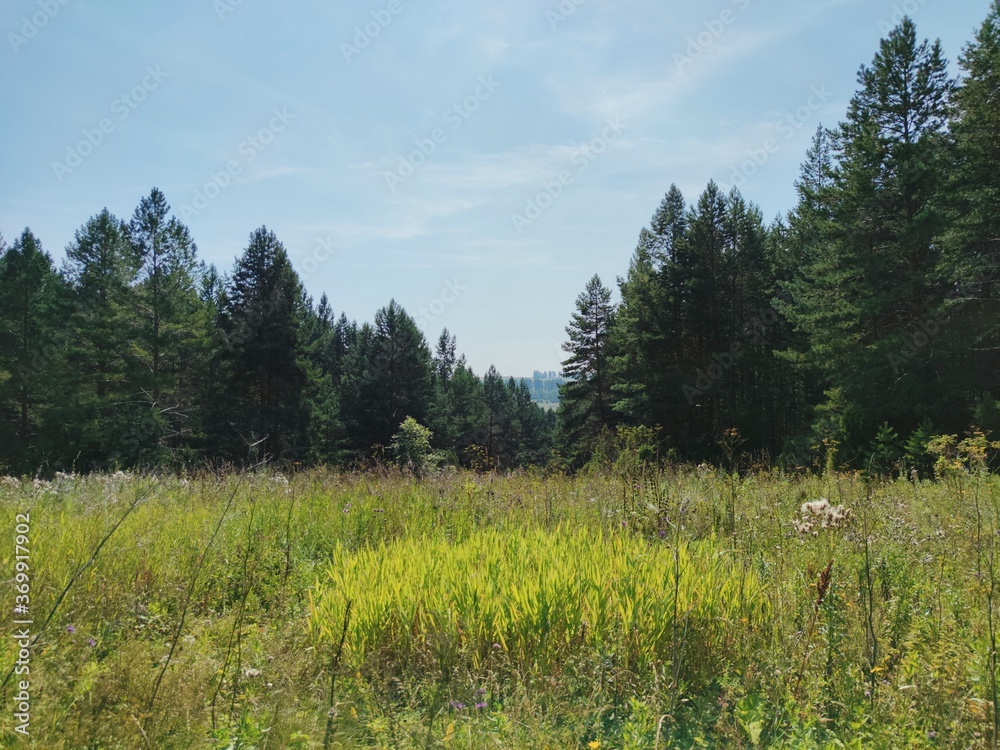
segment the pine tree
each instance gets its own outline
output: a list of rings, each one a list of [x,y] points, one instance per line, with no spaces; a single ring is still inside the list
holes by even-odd
[[[435,437],[435,446],[445,451],[453,451],[458,435],[455,422],[454,401],[451,383],[458,362],[456,354],[457,339],[445,328],[438,339],[433,359],[434,381],[434,394],[429,411],[429,421]]]
[[[135,387],[128,379],[135,370],[132,361],[132,347],[136,324],[134,312],[136,306],[133,287],[139,265],[128,237],[128,227],[105,209],[76,232],[73,242],[67,247],[64,274],[70,283],[73,308],[69,323],[71,328],[69,362],[75,373],[74,399],[64,409],[66,422],[74,425],[74,445],[78,468],[89,469],[107,466],[108,462],[118,462],[130,451],[132,440],[128,425]]]
[[[610,361],[608,348],[614,317],[610,291],[604,287],[596,274],[587,284],[585,290],[576,300],[577,310],[566,330],[570,340],[562,348],[571,355],[563,363],[562,375],[569,381],[560,388],[559,418],[568,453],[577,465],[584,463],[592,451],[595,442],[605,428],[613,423]]]
[[[488,439],[488,418],[484,384],[467,365],[463,355],[456,362],[454,371],[449,381],[450,418],[451,428],[454,434],[451,440],[451,448],[459,464],[466,467],[487,468],[485,456]]]
[[[302,287],[283,246],[273,232],[262,226],[252,233],[247,249],[235,265],[220,322],[225,342],[221,355],[225,397],[220,403],[214,419],[214,431],[225,455],[236,460],[246,458],[249,446],[255,446],[258,455],[281,460],[302,460],[307,451],[308,408],[307,397],[308,373],[303,341],[307,315]]]
[[[785,462],[797,466],[808,465],[810,441],[806,435],[811,408],[822,401],[824,391],[830,387],[824,371],[810,351],[809,331],[822,323],[809,317],[822,309],[822,300],[832,292],[824,286],[823,257],[835,230],[831,192],[835,165],[831,132],[821,125],[817,128],[795,184],[798,200],[796,207],[788,214],[787,224],[779,221],[771,227],[770,238],[776,278],[776,297],[771,301],[786,321],[782,345],[777,346],[775,354],[783,364],[784,381],[778,391],[780,402],[776,406],[784,414],[782,433],[786,438]]]
[[[987,18],[960,58],[960,64],[966,75],[956,93],[956,115],[952,126],[957,156],[948,192],[953,225],[944,238],[940,275],[954,284],[936,318],[946,322],[947,332],[940,342],[945,355],[944,362],[952,364],[944,374],[956,396],[966,408],[972,400],[974,412],[1000,395],[1000,333],[995,323],[1000,312],[1000,287],[997,282],[1000,257],[1000,147],[1000,2],[994,0]]]
[[[483,441],[488,467],[496,469],[512,466],[515,450],[513,416],[513,403],[509,387],[495,367],[491,366],[483,378],[483,391],[486,410],[485,436]]]
[[[809,232],[800,283],[791,285],[793,299],[786,310],[799,331],[810,339],[805,362],[815,367],[829,386],[829,400],[817,424],[836,425],[840,434],[815,436],[837,438],[848,448],[845,457],[859,456],[878,425],[887,420],[896,429],[917,426],[912,404],[940,401],[928,386],[935,381],[933,347],[926,348],[914,362],[901,367],[903,343],[940,302],[945,288],[934,276],[940,245],[935,239],[945,226],[940,201],[943,185],[941,177],[949,169],[946,128],[953,87],[939,43],[917,43],[915,26],[907,18],[883,40],[870,68],[863,65],[858,75],[859,90],[851,101],[846,121],[835,132],[833,142],[835,160],[828,187],[823,187],[826,155],[816,148],[802,182],[802,228]]]
[[[551,420],[546,417],[546,412],[533,401],[526,381],[523,379],[517,382],[512,392],[513,421],[517,428],[515,462],[518,466],[528,466],[544,463],[551,448]]]
[[[611,346],[614,374],[615,410],[632,424],[661,424],[674,421],[679,408],[683,378],[680,369],[683,328],[682,315],[684,301],[682,268],[679,262],[686,242],[688,222],[687,211],[683,196],[677,186],[672,184],[651,221],[650,228],[642,230],[626,279],[618,279],[622,301],[616,314]]]
[[[432,391],[432,358],[423,335],[412,318],[393,300],[377,312],[372,326],[363,326],[348,356],[344,384],[345,413],[355,446],[365,452],[375,446],[385,447],[407,416],[423,422],[430,406]]]
[[[335,375],[336,364],[335,343],[336,332],[332,309],[327,295],[323,294],[318,305],[314,310],[311,304],[307,305],[304,346],[308,366],[306,399],[308,404],[309,424],[306,445],[306,456],[311,463],[328,463],[338,461],[344,449],[344,432],[340,415],[339,392],[339,377]]]
[[[194,395],[193,387],[205,362],[203,340],[199,335],[202,312],[197,290],[196,247],[187,228],[169,214],[170,208],[162,192],[154,187],[148,197],[143,198],[134,213],[129,228],[129,236],[139,267],[135,293],[138,316],[135,381],[140,390],[139,400],[143,405],[137,439],[142,440],[138,450],[154,462],[164,461],[169,455],[168,449],[176,450],[190,433]]]
[[[14,471],[27,472],[36,464],[56,457],[56,451],[63,447],[52,440],[46,443],[41,433],[51,407],[58,398],[64,397],[59,376],[63,367],[65,339],[62,333],[63,307],[66,297],[63,280],[55,271],[50,257],[28,228],[0,257],[0,465],[6,460]]]

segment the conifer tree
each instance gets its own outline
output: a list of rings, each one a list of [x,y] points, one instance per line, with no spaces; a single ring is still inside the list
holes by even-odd
[[[132,360],[136,326],[134,311],[136,306],[133,286],[140,266],[129,239],[127,225],[105,209],[76,232],[73,242],[67,247],[64,274],[70,284],[73,310],[69,320],[71,328],[69,362],[76,379],[73,403],[66,408],[66,419],[76,426],[77,466],[86,469],[106,466],[111,462],[121,463],[129,451],[134,433],[129,426],[136,386],[130,379],[136,369]]]
[[[0,373],[7,373],[0,377],[0,464],[6,463],[16,472],[30,472],[34,464],[53,458],[63,446],[41,434],[48,420],[52,429],[58,430],[58,420],[51,420],[49,412],[58,399],[65,396],[60,375],[64,362],[65,338],[63,334],[64,302],[66,298],[63,280],[54,269],[52,261],[30,229],[25,229],[21,236],[0,257]]]
[[[576,300],[576,310],[566,331],[570,339],[562,347],[570,356],[563,363],[562,375],[569,381],[560,388],[559,415],[563,437],[575,464],[582,465],[592,452],[594,444],[605,428],[613,423],[609,341],[614,319],[610,293],[596,274]]]
[[[932,391],[935,375],[934,346],[923,349],[913,362],[901,367],[906,342],[941,301],[945,290],[935,274],[939,253],[937,237],[945,225],[941,208],[942,178],[949,168],[946,130],[953,87],[939,43],[918,42],[913,22],[907,18],[883,40],[871,66],[863,66],[858,75],[859,89],[851,101],[846,121],[836,130],[832,143],[835,159],[828,188],[822,186],[826,158],[816,145],[803,179],[804,225],[812,233],[805,248],[801,283],[792,285],[793,297],[786,310],[799,331],[810,338],[805,360],[820,372],[828,387],[828,397],[816,425],[824,425],[815,438],[832,437],[855,449],[843,455],[856,458],[879,424],[888,421],[904,434],[923,417],[910,408],[913,403],[932,404],[939,400]]]
[[[956,150],[956,163],[951,172],[948,195],[953,223],[943,242],[940,276],[952,282],[952,288],[934,318],[946,326],[947,334],[939,336],[944,362],[950,364],[945,375],[952,389],[964,402],[958,413],[964,415],[971,406],[977,426],[985,427],[977,412],[1000,396],[1000,332],[996,324],[1000,310],[1000,187],[1000,49],[1000,2],[994,0],[987,18],[961,56],[960,63],[965,75],[956,93],[956,113],[952,127]]]
[[[169,214],[170,208],[161,190],[154,188],[148,196],[143,198],[133,214],[129,227],[129,237],[139,266],[134,293],[137,317],[134,382],[139,390],[135,397],[141,406],[135,438],[137,452],[158,463],[165,460],[190,436],[195,385],[205,364],[206,353],[201,336],[202,307],[197,288],[196,247],[187,228]]]
[[[224,335],[225,347],[222,353],[224,396],[216,413],[215,432],[228,457],[238,460],[247,457],[248,446],[256,446],[257,455],[282,460],[302,460],[306,450],[305,440],[308,424],[307,384],[308,374],[304,348],[304,338],[307,314],[302,288],[284,247],[273,232],[262,226],[252,233],[247,249],[235,265],[220,322]]]
[[[374,325],[362,327],[348,357],[344,385],[344,403],[349,427],[356,447],[365,452],[377,445],[385,448],[404,420],[409,416],[422,423],[430,406],[432,391],[432,357],[423,335],[414,321],[401,306],[393,300],[375,314]]]

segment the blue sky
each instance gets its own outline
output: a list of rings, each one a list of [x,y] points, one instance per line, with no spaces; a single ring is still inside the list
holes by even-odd
[[[574,299],[596,271],[609,286],[625,271],[639,233],[673,181],[692,203],[711,178],[727,186],[735,183],[770,218],[792,207],[797,170],[815,127],[842,119],[860,65],[870,61],[884,32],[908,11],[922,36],[941,39],[952,63],[988,12],[988,0],[719,0],[699,4],[666,0],[505,0],[368,0],[351,3],[179,0],[173,3],[101,3],[84,0],[8,0],[1,25],[0,231],[9,241],[29,225],[59,263],[78,226],[104,206],[125,219],[154,185],[160,188],[193,233],[202,258],[228,271],[253,229],[265,223],[282,239],[311,294],[328,293],[334,308],[361,322],[394,297],[419,321],[431,342],[448,326],[478,373],[494,363],[504,374],[529,375],[533,369],[557,369]]]

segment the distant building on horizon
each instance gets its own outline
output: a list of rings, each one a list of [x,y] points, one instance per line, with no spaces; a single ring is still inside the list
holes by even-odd
[[[556,404],[559,400],[559,386],[567,381],[555,371],[542,371],[534,370],[532,378],[524,378],[527,385],[533,401],[537,403],[548,404]]]

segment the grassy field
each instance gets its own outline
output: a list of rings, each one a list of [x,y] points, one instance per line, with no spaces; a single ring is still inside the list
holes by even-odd
[[[30,673],[10,676],[3,689],[0,745],[39,748],[347,748],[992,747],[997,691],[993,644],[996,639],[1000,479],[955,465],[936,481],[869,482],[854,474],[737,476],[706,468],[635,471],[625,476],[505,476],[446,473],[419,480],[394,474],[266,473],[159,478],[130,476],[57,477],[52,482],[0,480],[0,555],[5,613],[13,612],[17,586],[28,585],[28,614],[7,614],[4,631],[16,635],[15,619],[31,618]],[[15,731],[19,682],[28,679],[28,737]],[[6,677],[19,660],[19,642],[8,636],[0,649],[0,668]]]

